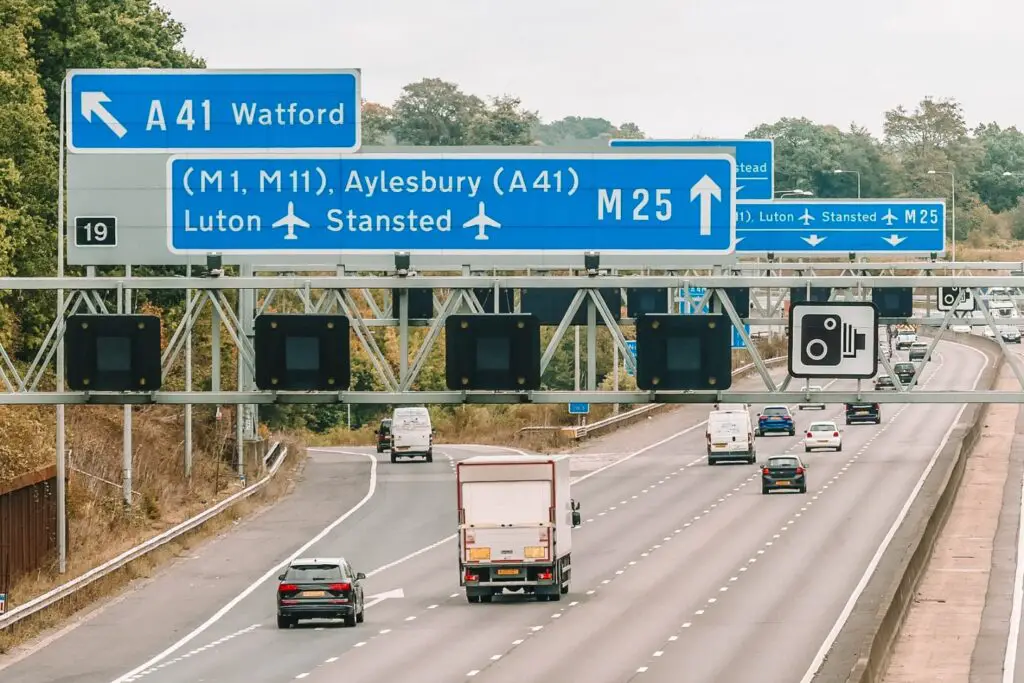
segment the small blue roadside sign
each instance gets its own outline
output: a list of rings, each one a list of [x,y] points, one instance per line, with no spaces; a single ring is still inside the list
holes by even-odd
[[[734,147],[737,166],[737,200],[742,202],[752,200],[770,200],[774,198],[774,141],[769,139],[677,140],[638,140],[614,139],[610,141],[610,147],[659,148],[681,148],[700,149]]]
[[[945,251],[946,227],[946,201],[939,199],[801,200],[768,202],[745,202],[738,206],[737,229],[737,253],[762,252],[812,254],[887,253],[941,253]]]
[[[568,405],[568,412],[572,415],[584,415],[589,414],[590,410],[589,407],[589,403],[579,402],[570,402]]]
[[[687,299],[683,289],[679,289],[679,295],[680,303],[679,310],[680,314],[689,315],[697,314],[698,306],[700,302],[706,293],[706,288],[702,287],[691,287],[689,289],[689,301]],[[710,311],[710,301],[701,308],[701,314],[708,314]]]
[[[735,181],[734,162],[728,155],[504,154],[467,153],[446,155],[402,154],[360,154],[336,158],[230,157],[171,156],[168,162],[168,247],[172,253],[297,254],[329,253],[374,254],[408,251],[420,254],[579,254],[591,250],[614,254],[731,254],[734,248],[735,207],[731,190]]]
[[[731,328],[732,332],[732,349],[741,349],[746,348],[743,338],[736,327],[734,326]],[[744,328],[749,338],[750,330],[750,325],[744,325]]]
[[[361,143],[361,82],[359,70],[285,70],[269,71],[174,69],[82,69],[68,72],[66,115],[69,151],[76,153],[220,152],[241,151],[252,152],[341,153],[358,151]]]
[[[635,363],[637,355],[637,342],[634,340],[626,340],[626,345],[627,349],[633,358]],[[627,363],[626,367],[628,376],[631,376],[635,375],[633,371]]]

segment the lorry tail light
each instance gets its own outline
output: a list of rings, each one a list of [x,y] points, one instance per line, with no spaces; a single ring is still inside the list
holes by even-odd
[[[552,580],[552,573],[549,569],[548,571],[543,571],[538,574],[538,580]]]
[[[479,575],[471,572],[472,571],[466,571],[465,576],[465,581],[470,582],[475,582],[479,580]]]

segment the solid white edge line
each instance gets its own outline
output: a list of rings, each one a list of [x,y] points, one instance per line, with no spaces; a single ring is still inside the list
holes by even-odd
[[[1018,521],[1018,543],[1015,561],[1016,565],[1015,569],[1009,632],[1008,632],[1004,657],[1002,683],[1013,683],[1015,678],[1018,646],[1022,613],[1022,603],[1024,603],[1024,560],[1024,536],[1021,532],[1020,524],[1024,517],[1024,477],[1022,477],[1021,489],[1022,493],[1020,507],[1020,515]]]
[[[175,643],[145,663],[116,679],[113,683],[124,683],[141,672],[150,668],[178,650],[205,631],[284,567],[326,536],[371,500],[375,492],[377,481],[377,469],[378,461],[375,454],[324,448],[308,448],[307,450],[355,455],[368,458],[371,465],[368,491],[360,501],[286,558],[273,567],[224,606],[197,628],[187,634]]]
[[[832,628],[799,683],[811,683],[846,623],[856,604],[875,572],[889,546],[899,529],[947,443],[953,431],[957,426],[967,406],[963,404],[933,454],[928,464],[867,567]],[[965,344],[956,344],[984,357],[984,362],[976,377],[971,390],[976,388],[983,374],[990,364],[987,353]]]

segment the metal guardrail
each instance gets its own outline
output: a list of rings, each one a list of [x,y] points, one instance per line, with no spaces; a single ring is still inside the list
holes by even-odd
[[[59,602],[72,594],[200,526],[238,502],[251,496],[261,489],[271,480],[285,460],[288,449],[279,442],[274,442],[262,459],[267,473],[258,481],[199,514],[124,552],[114,558],[55,588],[48,592],[10,610],[0,616],[0,631]]]
[[[632,410],[605,418],[588,425],[560,428],[572,432],[572,438],[578,440],[586,437],[597,431],[616,426],[631,419],[652,411],[666,406],[667,404],[652,403],[643,405]],[[756,368],[752,363],[736,368],[732,373],[734,377],[741,376]],[[772,367],[786,361],[787,355],[774,358],[765,360],[765,366]]]

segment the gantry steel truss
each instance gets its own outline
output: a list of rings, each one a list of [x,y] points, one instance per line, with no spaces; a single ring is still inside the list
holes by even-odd
[[[1024,270],[1024,264],[1010,263],[854,263],[745,263],[707,273],[552,275],[310,275],[284,274],[232,277],[112,277],[0,278],[0,290],[60,290],[62,303],[41,348],[26,370],[20,372],[6,350],[0,347],[0,404],[231,404],[235,405],[353,403],[391,404],[532,403],[627,403],[796,402],[812,399],[833,402],[870,401],[882,403],[1024,403],[1024,391],[923,391],[916,388],[917,378],[893,392],[856,389],[815,393],[789,390],[788,375],[777,384],[743,325],[785,327],[788,321],[781,315],[790,287],[831,287],[834,300],[861,300],[877,287],[915,287],[925,296],[921,309],[931,308],[929,293],[940,287],[971,288],[986,326],[994,331],[994,340],[1008,357],[1013,357],[997,329],[1003,325],[1024,324],[1019,317],[995,319],[985,301],[984,288],[1022,286],[1024,278],[999,272]],[[222,326],[238,350],[239,391],[220,391],[218,367],[213,368],[213,391],[105,392],[46,391],[40,389],[64,332],[66,316],[79,312],[110,314],[104,294],[115,293],[118,313],[131,311],[129,290],[186,290],[187,300],[182,320],[176,325],[162,359],[165,378],[191,344],[198,320],[208,306],[212,312],[211,342],[217,347]],[[485,311],[474,290],[491,289],[496,313],[501,289],[556,288],[578,290],[541,357],[544,373],[581,306],[587,307],[588,386],[582,391],[481,392],[412,390],[451,313]],[[596,331],[601,324],[610,331],[614,345],[629,368],[636,369],[622,328],[633,323],[610,311],[599,290],[612,289],[668,288],[670,301],[688,300],[698,312],[707,304],[712,312],[728,315],[743,340],[765,389],[757,391],[598,391],[596,385]],[[345,314],[351,320],[353,332],[385,390],[381,391],[287,392],[258,391],[254,386],[254,317],[275,306],[292,312]],[[910,322],[933,329],[929,355],[953,322],[967,314],[949,312],[939,317],[925,314],[908,319],[883,319],[883,323]],[[416,288],[434,289],[436,315],[428,320],[408,319],[408,290]],[[398,328],[399,366],[397,374],[371,331],[382,326]],[[736,311],[723,288],[751,288],[751,314],[743,317]],[[396,290],[397,311],[380,304],[370,290]],[[410,327],[426,327],[425,338],[410,357]],[[689,300],[692,287],[706,288],[702,301]],[[1009,364],[1024,389],[1024,378],[1015,360]],[[255,430],[255,409],[245,428],[247,434]],[[238,291],[237,310],[226,295],[229,291]],[[881,358],[885,371],[894,376],[888,357]]]

